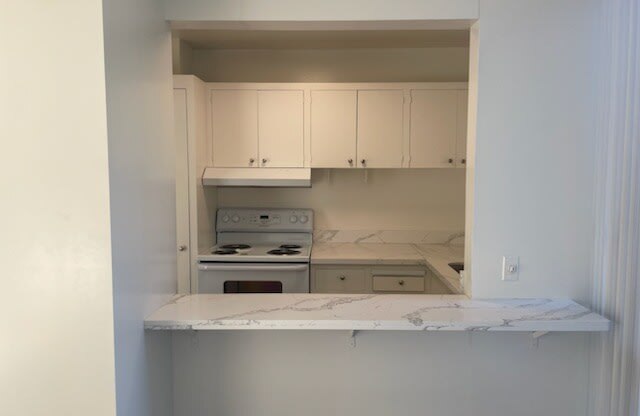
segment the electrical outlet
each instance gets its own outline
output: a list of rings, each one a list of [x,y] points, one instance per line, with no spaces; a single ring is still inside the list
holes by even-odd
[[[519,258],[516,256],[504,256],[502,259],[502,281],[515,281],[519,280]]]

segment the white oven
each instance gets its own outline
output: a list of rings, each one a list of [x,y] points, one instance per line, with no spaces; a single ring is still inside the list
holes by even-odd
[[[216,263],[200,262],[198,266],[199,270],[199,276],[198,289],[199,293],[309,293],[309,265],[294,263]]]
[[[217,213],[216,228],[217,245],[198,255],[198,293],[309,293],[309,267],[312,245],[313,211],[309,209],[220,208]]]

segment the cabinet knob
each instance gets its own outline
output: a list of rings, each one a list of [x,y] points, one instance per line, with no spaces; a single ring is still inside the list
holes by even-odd
[[[353,159],[348,159],[348,164],[351,165],[353,164]]]
[[[403,286],[405,283],[405,281],[403,280],[401,280],[397,283],[401,286]]]
[[[255,160],[254,158],[250,158],[249,161],[250,164],[252,164],[256,161]]]
[[[462,160],[461,158],[461,163],[464,164],[466,164],[466,160],[464,157]]]
[[[268,160],[269,159],[263,158],[262,161],[263,164],[266,164]]]
[[[179,247],[178,245],[178,250],[182,252],[186,251],[187,247],[186,245],[180,245]]]
[[[452,164],[453,163],[453,159],[451,158],[449,158],[448,161],[448,163]]]
[[[366,165],[366,159],[362,159],[361,162],[361,163],[363,166]]]
[[[339,280],[343,281],[347,278],[345,276],[339,276]]]

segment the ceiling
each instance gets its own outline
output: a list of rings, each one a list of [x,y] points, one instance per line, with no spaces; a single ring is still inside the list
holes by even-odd
[[[333,30],[329,31],[295,30],[282,31],[274,30],[176,30],[173,35],[190,44],[194,49],[336,49],[359,48],[412,48],[435,47],[465,47],[469,45],[469,30]]]

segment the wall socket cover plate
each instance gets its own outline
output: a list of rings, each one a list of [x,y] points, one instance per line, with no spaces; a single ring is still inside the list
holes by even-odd
[[[503,256],[502,261],[502,281],[515,281],[519,280],[519,258],[516,256]]]

